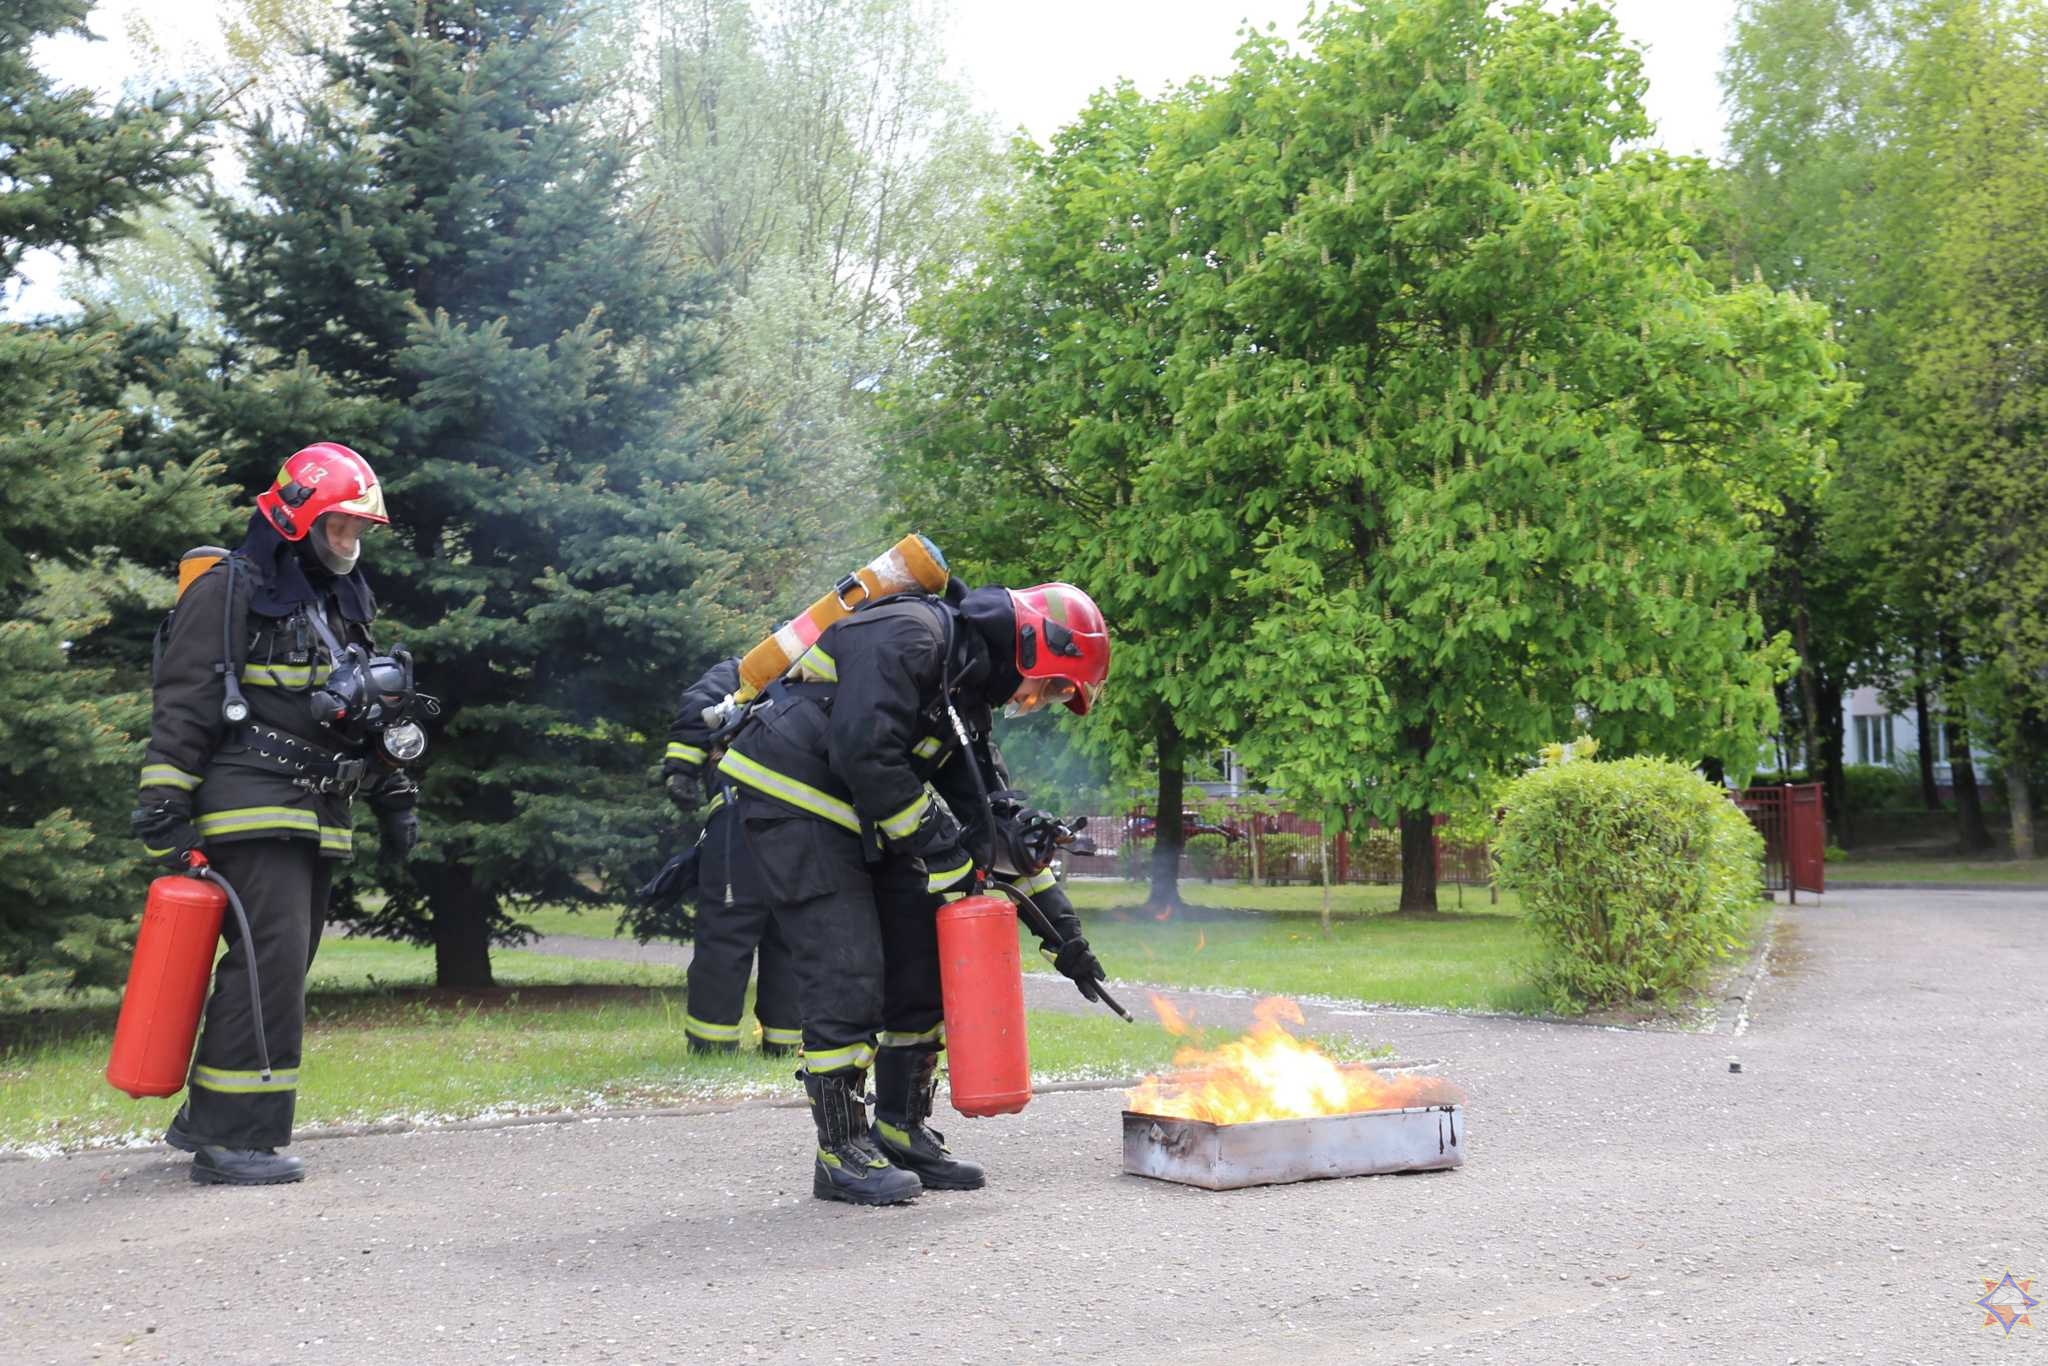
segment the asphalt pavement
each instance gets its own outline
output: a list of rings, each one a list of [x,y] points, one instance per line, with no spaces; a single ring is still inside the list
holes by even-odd
[[[1856,891],[1781,910],[1765,970],[1710,1030],[1634,1030],[1411,1011],[1312,1011],[1315,1029],[1348,1028],[1434,1066],[1467,1092],[1467,1164],[1455,1171],[1210,1193],[1121,1175],[1118,1091],[1048,1093],[1017,1117],[944,1124],[955,1149],[991,1168],[990,1188],[878,1211],[820,1204],[809,1197],[811,1142],[802,1112],[772,1109],[331,1139],[298,1144],[312,1171],[303,1186],[242,1190],[190,1186],[183,1157],[158,1149],[0,1163],[0,1358],[10,1362],[1141,1362],[1190,1366],[1274,1362],[2048,1362],[2048,1304],[2008,1336],[1974,1302],[2008,1270],[2048,1303],[2048,1089],[2039,1043],[2048,1024],[2048,893]],[[1244,999],[1182,994],[1212,1023],[1246,1014]]]

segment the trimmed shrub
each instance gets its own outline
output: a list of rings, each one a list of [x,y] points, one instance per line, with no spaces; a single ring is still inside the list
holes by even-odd
[[[1230,859],[1229,841],[1224,835],[1204,834],[1188,838],[1185,845],[1185,854],[1192,872],[1206,880],[1213,882],[1228,867]]]
[[[1261,875],[1269,886],[1296,881],[1316,881],[1320,875],[1317,860],[1317,841],[1309,835],[1286,833],[1273,833],[1260,836]]]
[[[1693,984],[1706,966],[1741,946],[1758,908],[1764,841],[1722,790],[1679,763],[1660,758],[1632,758],[1614,762],[1573,762],[1531,770],[1509,785],[1496,851],[1503,884],[1518,891],[1543,948],[1537,975],[1555,1007],[1569,1009],[1662,998]]]
[[[1382,828],[1374,828],[1352,841],[1350,847],[1349,862],[1354,875],[1361,873],[1367,880],[1378,883],[1398,882],[1401,877],[1401,841],[1397,832]]]
[[[1909,774],[1888,766],[1872,765],[1848,765],[1843,770],[1845,807],[1852,812],[1867,812],[1917,809],[1921,803],[1917,774]]]

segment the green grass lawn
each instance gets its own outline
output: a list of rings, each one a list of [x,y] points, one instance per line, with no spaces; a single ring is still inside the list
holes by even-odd
[[[1541,1008],[1540,997],[1523,981],[1522,966],[1535,947],[1512,895],[1491,906],[1483,889],[1467,889],[1466,909],[1429,916],[1394,915],[1399,890],[1388,886],[1332,888],[1333,924],[1327,937],[1319,925],[1321,888],[1258,888],[1190,883],[1182,891],[1199,909],[1161,922],[1142,912],[1144,886],[1136,883],[1079,881],[1069,887],[1093,948],[1112,976],[1177,986],[1236,988],[1404,1005],[1531,1011]],[[1035,952],[1027,954],[1027,967],[1052,970]],[[1455,907],[1453,888],[1443,888],[1438,904]]]
[[[1179,986],[1236,988],[1406,1005],[1531,1011],[1539,1008],[1538,996],[1523,983],[1520,967],[1534,949],[1514,896],[1507,892],[1493,905],[1484,887],[1462,889],[1447,885],[1439,889],[1440,914],[1432,917],[1397,917],[1398,887],[1349,885],[1331,889],[1333,930],[1327,938],[1320,929],[1321,887],[1263,887],[1191,881],[1182,886],[1188,909],[1161,923],[1142,912],[1145,884],[1118,880],[1077,880],[1068,888],[1098,955],[1114,977]],[[608,937],[617,923],[610,913],[575,913],[548,907],[529,918],[544,933]],[[1026,935],[1026,966],[1051,971]],[[1143,1002],[1124,1002],[1135,1011]]]
[[[1848,859],[1827,863],[1826,875],[1829,882],[1915,882],[1938,883],[2026,884],[2048,886],[2048,859],[2019,860],[2007,859],[1964,860],[1956,859],[1863,859],[1852,855]]]
[[[791,1060],[764,1058],[750,1046],[737,1055],[691,1055],[682,1032],[684,1006],[679,969],[504,952],[493,957],[501,991],[470,997],[431,991],[432,951],[391,944],[348,941],[324,945],[311,982],[308,1042],[297,1122],[302,1126],[660,1105],[734,1096],[796,1094]],[[114,1015],[111,999],[73,1000],[61,1008],[0,1017],[0,1146],[44,1151],[159,1137],[178,1100],[134,1101],[110,1088],[102,1077]],[[1039,1081],[1122,1076],[1159,1068],[1173,1056],[1175,1041],[1154,1023],[1125,1024],[1108,1016],[1034,1012],[1031,1019],[1032,1070]],[[1324,1040],[1340,1056],[1364,1056],[1356,1042]]]

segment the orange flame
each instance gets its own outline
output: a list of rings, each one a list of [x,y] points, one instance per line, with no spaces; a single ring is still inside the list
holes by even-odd
[[[1202,952],[1206,946],[1206,936],[1204,931],[1198,929],[1198,935],[1197,942],[1195,946],[1195,952]]]
[[[1134,1112],[1226,1124],[1349,1113],[1452,1101],[1458,1094],[1447,1083],[1432,1077],[1383,1077],[1364,1064],[1341,1064],[1313,1045],[1296,1038],[1285,1026],[1305,1023],[1300,1007],[1292,1000],[1275,997],[1264,1000],[1254,1009],[1257,1023],[1251,1033],[1212,1050],[1190,1045],[1177,1051],[1171,1074],[1149,1077],[1127,1093],[1126,1108]],[[1170,1003],[1155,995],[1151,1003],[1170,1033],[1186,1035],[1188,1024]]]

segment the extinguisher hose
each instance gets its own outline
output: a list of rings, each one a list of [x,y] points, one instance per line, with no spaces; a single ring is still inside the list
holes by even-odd
[[[264,1027],[260,981],[251,929],[242,901],[232,885],[210,867],[201,866],[192,870],[196,875],[214,883],[224,891],[240,931],[251,1000],[251,1009],[262,1080],[267,1083],[271,1080],[272,1068]]]
[[[1050,918],[1027,893],[1011,882],[996,879],[990,884],[1013,898],[1030,929],[1042,939],[1064,946],[1065,941]],[[1134,1022],[1130,1013],[1105,990],[1102,980],[1098,979],[1090,984],[1100,1002],[1127,1022]]]
[[[942,608],[944,639],[941,671],[942,703],[980,797],[987,824],[988,852],[977,856],[977,861],[992,860],[996,826],[992,795],[983,773],[980,754],[964,721],[954,706],[952,697],[953,677],[954,618],[952,612]],[[1011,895],[1031,927],[1041,939],[1063,947],[1068,942],[1049,917],[1027,893],[1011,883],[995,879],[991,884]],[[1091,985],[1100,1001],[1127,1022],[1133,1022],[1133,1017],[1103,989],[1099,980]]]

